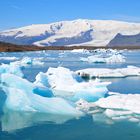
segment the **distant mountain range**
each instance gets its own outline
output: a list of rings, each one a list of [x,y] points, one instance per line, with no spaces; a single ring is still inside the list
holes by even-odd
[[[123,46],[140,46],[140,34],[132,35],[123,35],[119,33],[109,42],[108,46],[112,47],[111,46],[113,47],[114,46],[122,47]]]
[[[21,45],[27,45],[48,46],[140,46],[140,23],[131,23],[119,21],[107,20],[93,20],[77,19],[79,20],[69,21],[65,21],[48,24],[44,24],[32,25],[15,29],[8,30],[0,32],[0,41],[5,42]]]

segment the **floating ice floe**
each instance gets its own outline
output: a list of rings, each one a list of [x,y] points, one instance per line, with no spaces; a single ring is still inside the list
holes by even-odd
[[[18,60],[18,58],[16,57],[0,57],[0,60],[10,60],[11,61]]]
[[[21,60],[13,62],[14,63],[17,65],[19,65],[21,67],[32,65],[45,65],[43,64],[45,63],[40,61],[43,59],[37,58],[23,57]]]
[[[120,54],[113,54],[112,56],[106,57],[102,57],[98,55],[90,56],[86,58],[81,58],[81,61],[86,61],[90,63],[121,63],[125,62],[125,57]]]
[[[74,49],[70,52],[73,53],[89,53],[89,51],[85,49]]]
[[[88,103],[88,102],[83,100],[79,100],[76,104],[77,104],[77,109],[78,109],[93,115],[93,118],[97,114],[102,113],[99,115],[105,116],[110,119],[114,121],[123,120],[127,120],[135,122],[140,122],[140,94],[116,94],[118,95],[113,95],[108,97],[99,99],[97,102],[92,103]]]
[[[96,49],[92,51],[92,52],[100,54],[119,54],[123,52],[124,52],[124,50],[110,49]]]
[[[3,73],[8,73],[13,74],[18,76],[23,77],[23,74],[21,70],[20,66],[14,63],[9,63],[11,64],[4,64],[0,65],[0,78]]]
[[[94,77],[103,78],[121,78],[131,76],[140,76],[140,68],[138,67],[132,66],[128,66],[125,68],[112,69],[102,68],[90,68],[76,71],[77,74],[84,78],[96,78]]]
[[[83,82],[82,81],[78,75],[74,74],[75,73],[66,68],[62,67],[57,67],[59,68],[49,68],[47,72],[45,73],[39,73],[36,77],[35,85],[36,84],[43,86],[51,87],[53,92],[55,96],[65,97],[69,97],[73,100],[75,101],[80,99],[81,98],[82,98],[88,101],[95,101],[105,96],[108,92],[107,86],[111,83],[109,82],[100,82],[96,80],[95,81]]]
[[[36,86],[32,83],[26,80],[12,74],[2,74],[0,80],[1,82],[1,86],[5,93],[6,93],[7,97],[5,104],[5,107],[11,110],[18,111],[34,112],[38,112],[54,114],[68,115],[77,117],[83,115],[83,113],[77,110],[65,100],[61,98],[57,97],[45,97],[38,95],[41,93],[35,93],[34,90]],[[46,90],[46,94],[50,93],[50,89]],[[39,90],[38,92],[40,92]]]

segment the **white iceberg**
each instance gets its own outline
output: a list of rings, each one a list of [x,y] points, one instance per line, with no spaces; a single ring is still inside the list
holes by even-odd
[[[68,115],[75,116],[79,116],[83,115],[83,113],[77,110],[65,100],[61,98],[57,97],[50,97],[52,98],[43,97],[34,93],[33,91],[34,87],[34,85],[28,81],[17,76],[10,74],[2,74],[1,77],[1,86],[2,88],[5,92],[7,96],[6,102],[5,103],[5,107],[11,110],[18,111],[34,112],[38,112],[54,114]],[[14,78],[14,82],[13,80]],[[15,82],[16,80],[16,84]]]
[[[13,62],[11,63],[21,66],[19,67],[24,67],[32,65],[44,65],[44,62],[42,62],[42,58],[33,58],[27,57],[23,57],[21,60]]]
[[[55,96],[65,97],[69,97],[73,100],[75,101],[80,99],[81,98],[82,98],[88,101],[95,101],[102,97],[103,97],[108,93],[107,86],[108,84],[109,86],[110,82],[104,82],[102,83],[96,80],[95,81],[83,82],[80,81],[78,75],[75,75],[74,72],[73,72],[66,68],[62,67],[57,67],[59,68],[49,68],[47,72],[45,73],[39,73],[36,77],[35,85],[36,84],[43,86],[51,87],[53,92]]]
[[[89,51],[85,49],[74,49],[70,52],[73,53],[89,53]]]
[[[95,114],[101,113],[104,117],[104,115],[108,118],[109,118],[114,121],[127,120],[133,122],[140,122],[140,94],[115,94],[108,97],[99,99],[99,100],[93,103],[88,103],[87,101],[83,100],[79,100],[76,104],[78,109],[93,115],[93,117],[97,115]]]
[[[103,78],[122,78],[130,76],[140,76],[140,68],[138,67],[132,66],[128,66],[125,68],[110,69],[106,68],[90,68],[76,71],[76,73],[82,77],[89,78],[96,78],[94,77]]]
[[[119,94],[117,95],[113,95],[103,99],[100,99],[100,100],[96,102],[96,105],[102,108],[112,109],[119,110],[129,111],[129,113],[132,112],[130,113],[135,113],[140,114],[140,94]]]
[[[14,63],[9,63],[11,64],[4,64],[0,65],[0,76],[1,78],[1,74],[5,73],[9,73],[22,77],[24,76],[20,67],[20,66]]]
[[[100,55],[96,55],[90,56],[86,58],[81,58],[81,61],[86,61],[90,63],[122,63],[126,61],[124,56],[120,54],[113,54],[112,56],[106,57],[101,57]]]
[[[7,60],[11,61],[18,60],[18,58],[16,57],[0,57],[0,60]]]

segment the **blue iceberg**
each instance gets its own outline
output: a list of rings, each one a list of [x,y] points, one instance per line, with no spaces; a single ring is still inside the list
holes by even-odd
[[[5,107],[11,110],[17,111],[36,112],[40,112],[54,114],[68,115],[75,116],[79,116],[83,115],[83,113],[77,110],[70,104],[65,99],[57,97],[49,97],[51,98],[41,96],[34,93],[34,90],[36,86],[32,83],[28,81],[27,80],[12,74],[2,74],[1,77],[1,83],[2,87],[5,92],[7,96],[6,102],[5,103]],[[48,92],[47,89],[46,92]]]
[[[54,96],[58,96],[60,97],[67,98],[73,101],[76,101],[80,99],[84,99],[91,102],[92,101],[96,101],[100,98],[105,97],[108,92],[107,86],[111,83],[109,82],[101,82],[96,80],[94,81],[85,82],[77,75],[73,72],[66,68],[62,67],[57,67],[59,68],[49,68],[47,72],[45,73],[40,73],[36,76],[36,80],[34,83],[41,86],[46,87],[51,87]]]

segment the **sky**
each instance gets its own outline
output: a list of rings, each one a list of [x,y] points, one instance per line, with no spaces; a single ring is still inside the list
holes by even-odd
[[[84,19],[90,19],[111,20],[118,20],[134,22],[140,22],[140,0],[0,0],[0,30],[2,30],[20,27],[33,24],[45,24],[53,22],[61,21],[65,20]]]

